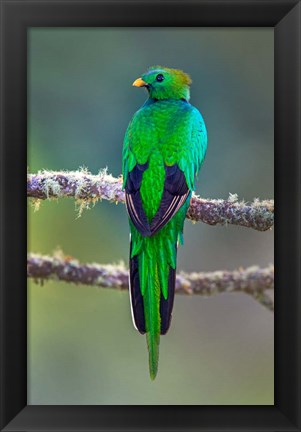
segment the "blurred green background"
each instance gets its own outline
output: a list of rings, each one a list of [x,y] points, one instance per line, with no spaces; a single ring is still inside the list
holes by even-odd
[[[81,29],[33,28],[29,30],[28,70],[28,166],[31,173],[44,168],[74,170],[84,165],[94,174],[106,166],[115,177],[121,173],[121,154],[123,138],[128,122],[147,97],[145,90],[134,88],[130,85],[148,66],[159,64],[183,69],[192,76],[191,103],[200,109],[207,125],[209,140],[207,156],[200,175],[197,191],[202,197],[227,198],[230,191],[245,200],[273,198],[273,51],[274,41],[272,28],[101,28]],[[49,282],[42,287],[28,282],[28,404],[196,404],[212,405],[227,404],[274,404],[273,314],[245,294],[222,294],[211,298],[176,296],[172,325],[168,335],[161,339],[159,373],[154,383],[149,380],[146,340],[134,330],[131,320],[128,292]],[[101,202],[78,218],[72,199],[44,202],[37,213],[28,205],[28,251],[50,255],[57,247],[84,262],[110,263],[128,260],[128,223],[124,206]],[[186,221],[185,244],[178,252],[178,270],[203,271],[235,268],[256,264],[264,267],[273,261],[273,231],[262,233],[250,229],[235,227],[211,227],[202,223],[194,224]]]

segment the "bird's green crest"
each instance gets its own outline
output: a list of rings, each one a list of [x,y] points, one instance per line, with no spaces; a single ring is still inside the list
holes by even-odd
[[[169,99],[184,99],[188,101],[190,96],[189,87],[192,82],[190,76],[186,73],[179,69],[174,69],[166,67],[160,66],[151,66],[141,77],[144,82],[147,89],[151,98],[160,100]]]
[[[190,76],[186,73],[183,70],[170,68],[157,65],[158,66],[152,66],[148,68],[148,72],[156,70],[159,70],[167,72],[178,79],[184,85],[191,85],[192,81]]]

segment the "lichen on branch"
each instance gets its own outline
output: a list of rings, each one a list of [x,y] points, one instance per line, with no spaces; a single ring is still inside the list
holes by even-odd
[[[266,291],[274,289],[274,267],[271,265],[266,268],[260,268],[256,266],[232,271],[228,271],[224,270],[220,271],[191,273],[180,272],[177,276],[176,283],[176,293],[180,294],[210,296],[219,293],[242,292],[251,296],[272,312],[274,308],[273,298]],[[71,257],[65,256],[60,252],[53,256],[46,256],[35,254],[28,254],[27,261],[27,276],[38,283],[42,283],[47,280],[57,280],[71,283],[119,289],[124,290],[128,290],[128,271],[123,263],[112,265],[102,265],[95,263],[87,264],[83,264]]]
[[[77,171],[40,171],[36,174],[28,174],[27,181],[27,197],[32,198],[36,208],[42,200],[53,198],[68,197],[74,197],[81,212],[84,208],[102,199],[117,203],[124,203],[125,199],[124,192],[122,189],[122,177],[116,178],[106,172],[108,170],[101,170],[98,175],[92,175],[87,169],[81,169]],[[232,224],[251,228],[261,231],[265,231],[271,228],[274,223],[274,200],[268,200],[261,201],[257,199],[250,203],[239,201],[236,194],[230,194],[229,199],[205,199],[193,194],[187,214],[187,218],[193,221],[201,221],[210,225],[223,225]]]

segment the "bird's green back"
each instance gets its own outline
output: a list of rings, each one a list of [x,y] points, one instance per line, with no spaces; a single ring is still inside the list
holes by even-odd
[[[126,182],[127,175],[137,163],[142,165],[149,161],[149,169],[144,173],[141,192],[145,210],[149,218],[153,216],[159,205],[164,183],[165,174],[164,165],[171,166],[177,163],[184,173],[189,189],[194,191],[195,185],[195,176],[198,172],[206,154],[207,142],[207,133],[203,119],[199,111],[186,101],[178,100],[171,100],[155,101],[150,98],[134,116],[128,127],[125,138],[123,152],[123,166],[124,186]]]

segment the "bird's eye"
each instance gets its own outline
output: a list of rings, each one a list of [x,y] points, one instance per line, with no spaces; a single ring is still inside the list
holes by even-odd
[[[161,82],[165,79],[164,78],[163,74],[158,74],[156,77],[156,81]]]

